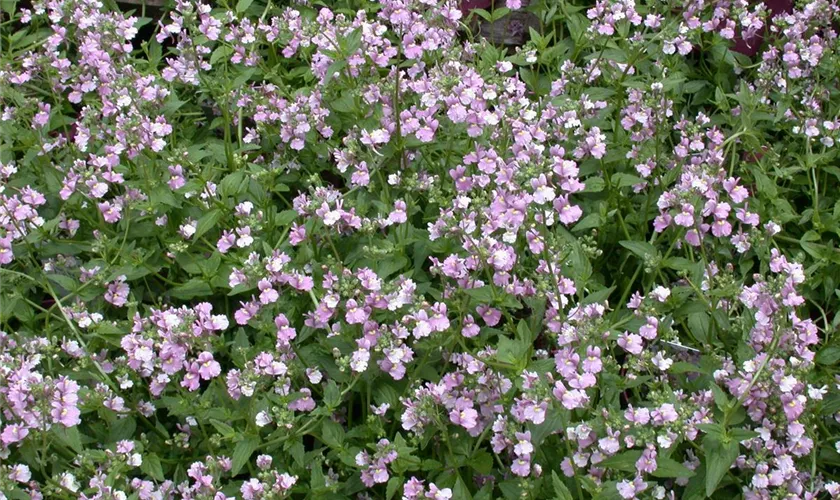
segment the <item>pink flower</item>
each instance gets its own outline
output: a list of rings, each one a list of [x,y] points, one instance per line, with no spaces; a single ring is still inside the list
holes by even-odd
[[[641,354],[643,347],[643,342],[642,337],[636,334],[629,334],[625,332],[625,333],[620,336],[618,340],[618,344],[624,349],[632,354],[638,355]]]
[[[29,429],[17,424],[12,424],[6,426],[0,434],[0,440],[3,444],[8,446],[10,444],[22,441],[29,433]]]
[[[221,254],[225,254],[235,245],[236,241],[236,237],[234,233],[229,230],[225,230],[217,243],[217,248]]]
[[[474,428],[477,424],[478,415],[477,411],[470,407],[461,410],[453,409],[450,413],[450,421],[455,424],[463,427],[468,430]]]
[[[426,493],[426,497],[435,500],[448,500],[452,499],[453,495],[451,488],[445,488],[441,489],[437,487],[434,483],[430,483],[429,488],[429,492]]]
[[[199,366],[198,373],[203,380],[208,380],[217,376],[221,373],[221,365],[216,361],[211,353],[204,351],[198,357],[198,362]]]
[[[107,290],[104,296],[105,300],[117,307],[121,307],[126,304],[128,295],[130,291],[129,287],[125,282],[126,276],[120,276],[117,280],[108,285]]]
[[[38,103],[39,110],[36,114],[33,119],[33,128],[42,128],[46,126],[49,122],[50,116],[51,105],[47,103]]]
[[[181,383],[181,386],[187,388],[190,392],[195,391],[200,387],[200,383],[199,364],[193,361],[189,366],[185,375]]]
[[[296,223],[293,223],[289,235],[289,243],[293,246],[297,246],[306,239],[306,230],[304,226],[301,226]]]
[[[121,218],[122,206],[118,203],[113,203],[106,201],[98,204],[98,207],[104,219],[108,223],[114,223],[118,222]]]
[[[578,205],[571,205],[568,199],[568,195],[564,195],[556,198],[553,203],[554,208],[559,214],[559,219],[563,224],[568,225],[578,221],[582,215],[582,211]]]
[[[289,403],[288,406],[289,410],[308,412],[313,410],[316,406],[315,402],[311,396],[311,390],[307,388],[300,389],[301,397]]]
[[[348,324],[362,324],[368,319],[369,314],[365,307],[359,307],[359,304],[353,299],[349,299],[346,304],[346,312],[345,319]]]
[[[527,458],[520,457],[513,460],[511,467],[511,472],[518,476],[523,477],[527,477],[530,473],[530,460]]]

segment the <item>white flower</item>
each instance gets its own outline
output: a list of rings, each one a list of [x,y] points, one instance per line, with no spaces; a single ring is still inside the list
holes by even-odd
[[[660,435],[658,436],[657,437],[657,443],[659,444],[660,448],[665,449],[669,448],[673,443],[672,439],[669,436],[665,435]]]
[[[663,303],[670,297],[671,291],[667,288],[662,286],[658,286],[652,290],[651,293],[656,300]]]
[[[824,386],[818,388],[808,384],[808,394],[811,399],[819,401],[823,399],[823,397],[828,391],[827,385],[822,385]]]
[[[271,416],[265,411],[261,411],[256,415],[255,422],[258,427],[263,427],[267,425],[272,422]]]
[[[790,375],[786,375],[788,376],[783,377],[779,384],[779,388],[782,392],[787,393],[793,390],[798,382],[796,378]]]
[[[72,474],[68,472],[66,472],[61,475],[61,478],[59,484],[63,487],[69,490],[74,493],[78,491],[79,487],[79,483],[76,481],[76,477]]]
[[[133,453],[129,458],[127,462],[128,465],[136,467],[142,465],[142,456],[138,453]]]

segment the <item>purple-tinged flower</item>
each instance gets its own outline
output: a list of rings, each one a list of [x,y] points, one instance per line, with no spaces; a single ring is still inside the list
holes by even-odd
[[[199,355],[197,359],[199,366],[198,372],[202,380],[209,380],[217,376],[221,373],[221,365],[216,361],[211,353],[204,351]]]
[[[10,444],[22,441],[29,433],[29,429],[18,424],[10,424],[5,426],[0,436],[0,441],[2,441],[4,445],[8,446]]]
[[[526,477],[530,474],[531,466],[530,459],[526,457],[519,457],[514,459],[511,465],[511,472],[516,475],[522,477]]]

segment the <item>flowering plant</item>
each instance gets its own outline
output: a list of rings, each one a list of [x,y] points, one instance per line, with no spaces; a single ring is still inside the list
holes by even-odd
[[[430,499],[840,498],[840,344],[837,337],[840,271],[840,170],[837,166],[840,4],[833,0],[800,1],[795,6],[732,1],[498,0],[485,9],[452,0],[170,1],[160,8],[97,0],[0,0],[0,499]],[[522,44],[489,40],[494,25],[522,37]]]

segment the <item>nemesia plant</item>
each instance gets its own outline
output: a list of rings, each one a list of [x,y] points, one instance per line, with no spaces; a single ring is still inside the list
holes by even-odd
[[[806,0],[780,6],[742,1],[522,0],[459,3],[454,0],[168,1],[161,7],[96,0],[0,1],[0,499],[549,499],[840,498],[840,390],[838,206],[838,2]],[[492,41],[487,26],[506,30],[523,43]]]

